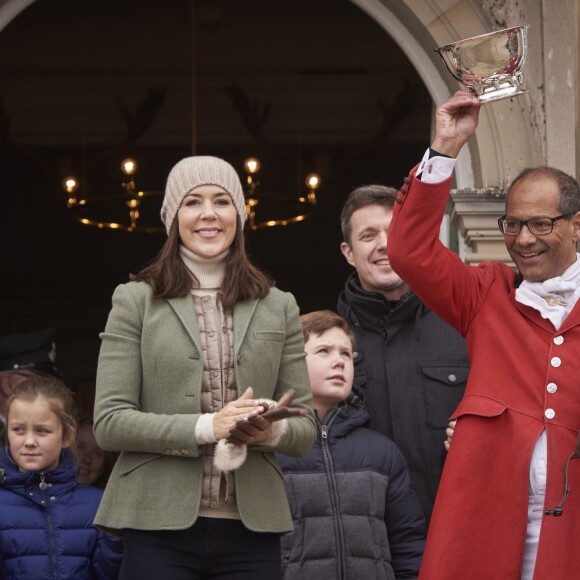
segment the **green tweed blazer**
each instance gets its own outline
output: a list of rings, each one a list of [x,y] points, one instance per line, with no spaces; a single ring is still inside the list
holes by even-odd
[[[102,339],[97,375],[94,427],[97,441],[103,449],[121,452],[106,489],[94,523],[110,533],[121,534],[124,528],[147,530],[176,530],[191,527],[198,517],[202,488],[202,449],[195,442],[195,425],[200,415],[202,360],[199,328],[192,298],[154,299],[150,285],[144,282],[132,282],[117,287],[113,296],[113,304]],[[274,450],[250,446],[246,463],[234,474],[238,506],[242,521],[248,529],[264,532],[287,532],[292,530],[292,521],[284,489],[283,477],[274,455],[277,451],[292,456],[304,455],[314,442],[315,430],[311,394],[298,309],[293,295],[273,288],[264,299],[239,302],[234,309],[234,363],[238,395],[251,385],[255,397],[277,400],[291,387],[298,392],[293,404],[309,409],[308,416],[289,419],[287,432]]]

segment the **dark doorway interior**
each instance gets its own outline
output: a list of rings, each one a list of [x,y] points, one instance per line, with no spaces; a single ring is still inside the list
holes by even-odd
[[[113,288],[157,253],[165,236],[93,229],[76,223],[66,208],[62,179],[70,170],[84,174],[89,193],[120,192],[119,162],[127,153],[138,159],[140,186],[160,190],[171,165],[192,151],[225,157],[243,174],[243,160],[253,154],[262,160],[261,187],[290,196],[297,192],[306,173],[317,170],[323,181],[312,217],[299,225],[248,232],[248,244],[254,259],[278,280],[278,286],[295,294],[303,312],[321,308],[332,308],[349,270],[340,252],[339,212],[345,197],[354,186],[374,182],[398,186],[411,165],[419,159],[429,138],[431,99],[408,60],[380,26],[348,0],[295,0],[287,3],[264,0],[171,0],[102,0],[98,2],[56,0],[33,3],[0,33],[0,171],[2,271],[0,335],[55,326],[60,367],[71,386],[93,381],[99,345],[98,333],[104,328]]]

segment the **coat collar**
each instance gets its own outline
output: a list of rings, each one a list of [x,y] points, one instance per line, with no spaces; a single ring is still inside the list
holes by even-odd
[[[64,495],[77,485],[76,478],[79,466],[75,463],[72,452],[68,449],[62,449],[58,468],[41,472],[36,471],[20,472],[8,448],[0,449],[0,486],[37,503],[41,504],[45,494],[41,493],[40,482],[50,483],[50,489],[45,495],[60,496]]]
[[[363,329],[375,331],[381,327],[380,320],[388,318],[390,325],[401,321],[412,320],[417,317],[417,310],[421,306],[419,298],[410,290],[398,301],[389,301],[380,293],[367,291],[362,288],[356,272],[353,272],[347,280],[343,291],[339,297],[337,311],[351,323],[358,322]]]
[[[553,334],[560,334],[575,326],[580,325],[580,299],[576,304],[570,313],[564,320],[560,328],[556,330],[552,323],[548,320],[543,318],[539,312],[533,308],[517,301],[515,294],[516,289],[515,287],[510,290],[510,299],[514,307],[524,316],[534,323]]]
[[[235,345],[235,352],[238,352],[247,333],[250,322],[258,303],[258,299],[251,300],[247,300],[237,303],[234,308],[233,317]]]
[[[169,304],[188,333],[194,344],[198,352],[201,353],[202,351],[199,327],[195,310],[193,299],[191,295],[181,297],[171,298],[167,299]]]

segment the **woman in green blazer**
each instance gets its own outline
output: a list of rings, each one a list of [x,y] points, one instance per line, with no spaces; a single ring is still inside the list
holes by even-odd
[[[169,174],[161,215],[169,236],[157,258],[128,283],[115,289],[113,306],[103,333],[98,367],[94,425],[97,441],[103,449],[121,452],[106,489],[95,523],[101,528],[124,537],[125,555],[122,574],[128,579],[199,579],[219,574],[232,579],[273,579],[281,577],[279,535],[293,530],[282,475],[273,453],[301,456],[307,452],[316,436],[298,307],[292,295],[275,289],[271,280],[251,264],[245,252],[243,228],[247,213],[241,185],[235,170],[223,160],[212,157],[189,157],[179,162]],[[277,400],[276,419],[269,418]]]

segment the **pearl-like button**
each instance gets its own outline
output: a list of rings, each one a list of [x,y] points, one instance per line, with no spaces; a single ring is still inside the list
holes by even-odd
[[[558,336],[556,336],[553,340],[554,344],[559,345],[561,345],[564,341],[564,337],[560,335]]]
[[[545,417],[548,419],[552,419],[554,418],[556,414],[554,410],[550,408],[549,408],[545,410]]]
[[[551,360],[551,365],[554,367],[560,367],[561,365],[561,359],[558,357],[553,357]]]
[[[449,382],[454,383],[457,381],[457,378],[455,374],[449,374],[448,377]]]
[[[556,387],[558,386],[554,383],[549,383],[547,386],[547,391],[552,394],[556,392],[558,388]]]

